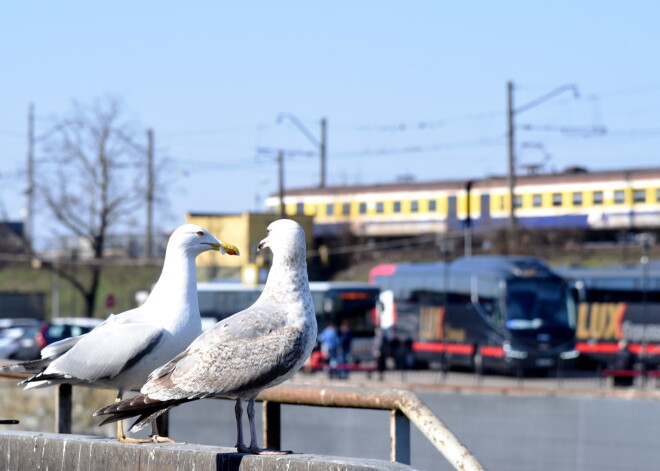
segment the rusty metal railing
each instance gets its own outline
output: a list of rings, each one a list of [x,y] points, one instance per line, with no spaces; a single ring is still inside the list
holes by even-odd
[[[324,407],[390,410],[390,460],[406,464],[411,463],[410,436],[411,423],[420,430],[455,469],[465,471],[480,471],[485,469],[473,455],[458,439],[444,423],[413,393],[407,390],[359,387],[322,387],[284,384],[264,391],[256,399],[262,402],[263,440],[266,448],[281,449],[281,405],[303,405]],[[56,433],[71,433],[72,389],[70,385],[59,385],[55,387],[55,397]],[[12,378],[26,378],[26,374],[8,373],[0,376]],[[161,424],[161,433],[167,434],[167,418]]]
[[[430,441],[455,469],[465,471],[480,470],[484,469],[473,454],[465,447],[451,431],[414,393],[405,390],[357,387],[324,387],[293,385],[281,385],[262,392],[257,399],[263,402],[262,412],[263,418],[265,447],[280,449],[280,404],[306,405],[326,407],[353,408],[390,410],[390,460],[410,465],[410,423],[414,424]]]

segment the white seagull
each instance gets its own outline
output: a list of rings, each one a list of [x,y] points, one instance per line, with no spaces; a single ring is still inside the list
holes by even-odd
[[[149,373],[184,350],[202,331],[198,301],[195,258],[207,250],[215,250],[223,254],[238,255],[238,249],[231,244],[221,242],[198,225],[186,224],[176,229],[169,238],[161,276],[143,305],[117,315],[113,315],[87,334],[62,340],[49,345],[42,350],[42,359],[6,366],[1,371],[37,373],[19,384],[26,384],[25,389],[50,386],[63,383],[119,389],[117,401],[121,400],[125,389],[140,389],[148,379]],[[120,421],[117,428],[117,439],[126,442],[141,442],[145,441],[125,437]],[[165,437],[160,437],[153,426],[152,441],[171,441]]]
[[[137,431],[172,407],[189,401],[216,396],[224,396],[236,399],[237,451],[242,452],[259,453],[268,451],[258,447],[254,417],[254,401],[261,391],[281,383],[292,376],[303,365],[313,348],[317,333],[317,324],[308,282],[305,248],[305,235],[302,227],[293,221],[284,219],[269,224],[268,235],[259,245],[259,250],[269,247],[273,254],[273,262],[263,293],[252,306],[219,322],[199,336],[186,350],[152,373],[138,396],[100,409],[94,415],[111,415],[102,423],[108,423],[135,416],[140,416],[130,431]],[[241,423],[242,413],[242,401],[249,401],[247,409],[250,427],[251,442],[248,448],[244,443]]]

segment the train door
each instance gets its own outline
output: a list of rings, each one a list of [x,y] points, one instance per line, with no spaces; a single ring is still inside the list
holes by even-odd
[[[457,200],[456,196],[448,196],[447,217],[447,229],[448,231],[460,229],[460,225],[457,216]]]

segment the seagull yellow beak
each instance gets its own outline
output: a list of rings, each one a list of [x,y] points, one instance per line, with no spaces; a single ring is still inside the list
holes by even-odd
[[[240,255],[238,248],[232,244],[223,242],[219,244],[213,243],[203,242],[203,244],[209,245],[214,249],[212,250],[221,251],[220,248],[225,253],[229,255]]]

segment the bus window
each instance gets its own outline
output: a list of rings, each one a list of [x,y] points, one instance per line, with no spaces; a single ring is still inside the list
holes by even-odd
[[[483,308],[482,313],[487,315],[495,324],[503,324],[503,318],[501,310],[501,293],[499,280],[494,278],[482,277],[477,280],[476,287],[473,282],[473,300]]]
[[[506,326],[512,329],[537,329],[544,325],[563,326],[573,326],[574,322],[572,313],[567,299],[566,288],[561,282],[541,282],[537,280],[526,280],[512,282],[508,284],[506,305],[507,309],[507,315]]]

